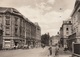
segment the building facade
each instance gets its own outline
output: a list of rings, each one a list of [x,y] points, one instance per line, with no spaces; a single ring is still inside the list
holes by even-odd
[[[36,27],[36,47],[42,46],[41,45],[41,29],[38,23],[37,22],[35,23]]]
[[[73,29],[73,35],[75,32],[76,36],[75,38],[78,40],[76,41],[80,43],[80,0],[76,0],[73,12],[71,16]]]
[[[62,27],[60,29],[60,39],[61,37],[60,41],[62,45],[63,46],[67,45],[67,42],[68,36],[72,34],[72,26],[71,19],[68,20],[64,21],[63,22]]]
[[[29,45],[27,46],[33,45],[31,46],[35,46],[36,32],[36,25],[30,21],[29,22],[28,18],[26,18],[17,10],[13,8],[10,8],[0,7],[0,22],[3,26],[2,25],[3,35],[3,49],[10,48],[8,49],[13,49],[15,47],[21,48],[24,44]]]
[[[34,47],[35,47],[35,46],[36,42],[35,44],[36,40],[36,28],[35,24],[32,23],[31,30],[31,46]]]

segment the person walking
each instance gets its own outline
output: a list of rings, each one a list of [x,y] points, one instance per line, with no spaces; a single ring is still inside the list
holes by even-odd
[[[49,56],[53,55],[52,54],[52,46],[50,46],[49,49]]]
[[[58,45],[56,45],[55,50],[55,56],[58,56],[59,52],[59,48]]]

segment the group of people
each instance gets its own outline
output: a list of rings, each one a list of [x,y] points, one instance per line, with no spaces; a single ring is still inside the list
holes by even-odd
[[[56,57],[59,53],[59,46],[57,44],[54,51],[55,51],[55,55]],[[53,51],[52,50],[52,46],[50,46],[49,49],[48,49],[50,54],[48,55],[51,56]]]

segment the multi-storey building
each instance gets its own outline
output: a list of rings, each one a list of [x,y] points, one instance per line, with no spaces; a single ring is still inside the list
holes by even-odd
[[[35,43],[34,45],[36,37],[36,25],[23,16],[19,11],[13,8],[0,7],[0,23],[2,24],[3,36],[3,49],[7,48],[11,49],[15,47],[19,47],[19,48],[23,46],[24,44],[31,45],[31,43],[34,47]]]
[[[71,16],[73,29],[73,34],[76,34],[76,37],[75,37],[78,43],[79,41],[80,43],[80,0],[76,0],[74,7],[74,8],[73,12]]]
[[[35,46],[36,42],[35,44],[36,38],[36,28],[35,24],[31,23],[31,46],[35,47]]]
[[[70,19],[66,21],[63,21],[62,27],[60,29],[60,38],[62,39],[60,39],[62,46],[67,45],[67,42],[68,36],[72,34],[72,24]]]
[[[36,27],[36,40],[37,38],[36,44],[38,48],[41,44],[41,29],[37,22],[35,23]]]
[[[19,33],[20,33],[19,28],[20,27],[20,18],[24,18],[19,16],[20,13],[18,13],[15,9],[12,8],[2,8],[2,7],[0,8],[0,19],[1,21],[0,21],[3,26],[2,28],[3,28],[3,48],[13,48],[14,47],[14,45],[17,46],[19,43],[18,42],[20,41],[20,38],[19,37],[20,35]],[[19,21],[17,22],[17,21]],[[18,23],[19,22],[19,23]]]
[[[25,43],[26,44],[29,46],[31,43],[31,26],[30,21],[25,23],[27,24],[24,26],[26,26],[25,31],[25,40],[26,38]],[[28,20],[28,19],[27,18],[27,20]]]

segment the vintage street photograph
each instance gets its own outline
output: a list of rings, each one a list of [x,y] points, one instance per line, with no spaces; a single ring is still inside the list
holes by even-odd
[[[0,57],[80,57],[80,19],[80,0],[0,0]]]

